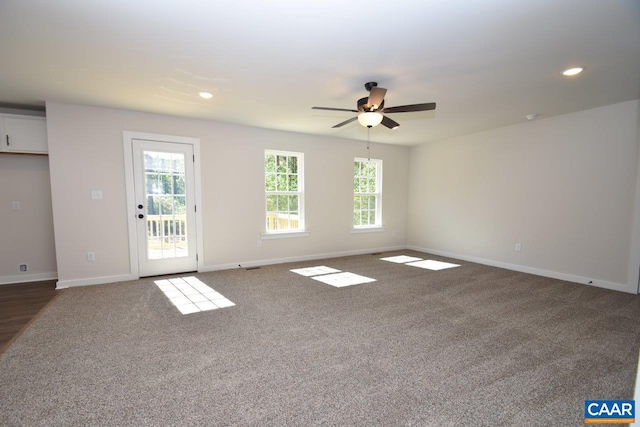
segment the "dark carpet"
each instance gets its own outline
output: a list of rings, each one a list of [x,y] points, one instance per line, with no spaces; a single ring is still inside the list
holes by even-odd
[[[252,271],[241,269],[194,275],[235,303],[233,307],[182,316],[150,279],[66,290],[0,358],[0,425],[136,425],[307,425],[528,426],[583,426],[584,399],[632,399],[640,345],[640,297],[627,294],[408,251],[403,251],[261,267]],[[289,269],[323,265],[377,279],[374,283],[338,288],[289,272]],[[383,256],[404,254],[462,264],[457,268],[433,271],[378,260]]]

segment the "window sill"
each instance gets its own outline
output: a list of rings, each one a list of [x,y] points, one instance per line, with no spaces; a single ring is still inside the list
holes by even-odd
[[[386,227],[382,226],[371,226],[369,227],[364,227],[352,228],[350,229],[350,233],[355,234],[363,233],[384,232]]]
[[[266,233],[261,234],[261,239],[264,240],[279,239],[294,238],[307,237],[311,234],[307,231],[294,231],[290,232]]]

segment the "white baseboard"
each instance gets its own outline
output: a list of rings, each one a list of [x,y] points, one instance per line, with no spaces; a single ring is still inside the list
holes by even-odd
[[[390,247],[376,248],[348,251],[307,255],[294,257],[249,261],[235,263],[211,265],[205,266],[198,271],[201,272],[207,272],[232,269],[253,267],[286,263],[295,262],[334,258],[348,256],[367,254],[371,253],[393,251],[406,249],[406,246],[394,246]]]
[[[423,248],[409,245],[407,248],[413,250],[432,254],[476,263],[526,273],[567,281],[618,291],[635,294],[636,290],[629,285],[625,284],[610,282],[562,273],[498,261],[491,260],[441,251],[428,248]]]
[[[110,276],[90,278],[69,280],[63,281],[58,281],[57,284],[56,289],[63,289],[71,287],[94,285],[109,283],[123,282],[126,281],[136,280],[140,277],[133,275],[130,274],[126,275]]]
[[[530,267],[442,251],[409,245],[364,249],[357,250],[307,255],[301,256],[250,261],[242,261],[235,263],[208,265],[202,267],[197,271],[201,273],[240,268],[246,268],[269,265],[334,258],[340,257],[401,250],[408,249],[440,256],[472,262],[515,271],[577,283],[618,291],[635,294],[637,290],[631,285],[604,281]],[[122,275],[70,280],[57,282],[56,290],[70,287],[83,286],[137,280],[137,276],[129,274]],[[29,276],[25,275],[0,278],[0,284],[16,283],[30,281],[56,279],[55,273],[47,275],[31,275],[31,280],[24,280]],[[15,277],[17,281],[7,281]]]
[[[19,283],[33,282],[49,280],[53,280],[57,279],[57,272],[52,272],[50,273],[24,274],[12,276],[8,276],[0,277],[0,285]]]
[[[407,249],[405,246],[390,247],[367,249],[330,253],[309,255],[305,256],[283,258],[252,261],[245,261],[236,263],[212,265],[199,268],[198,272],[208,272],[231,269],[242,268],[302,261],[332,258],[346,256]],[[129,274],[127,275],[109,276],[101,277],[58,281],[55,289],[63,289],[71,287],[94,285],[135,280],[140,278],[136,275]]]

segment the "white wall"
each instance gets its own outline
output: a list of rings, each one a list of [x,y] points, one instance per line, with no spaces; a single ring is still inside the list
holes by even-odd
[[[639,101],[632,101],[566,115],[548,118],[462,137],[425,144],[411,148],[408,223],[408,243],[411,247],[555,277],[635,292],[638,277],[633,278],[640,259],[635,259],[632,244],[637,245],[638,236],[632,236],[637,190]],[[524,245],[521,253],[514,250],[516,242]]]
[[[1,214],[0,237],[0,283],[15,283],[56,278],[56,259],[55,254],[48,158],[44,156],[0,154],[0,210]],[[19,269],[19,264],[28,264],[29,270],[23,273]],[[21,210],[17,211],[13,209],[13,201],[19,202]]]
[[[124,130],[200,138],[201,145],[204,251],[205,269],[213,269],[240,263],[257,263],[296,257],[307,257],[399,247],[406,245],[406,211],[408,191],[409,148],[379,144],[372,145],[373,157],[384,160],[383,216],[386,232],[351,235],[349,230],[352,216],[352,163],[354,157],[366,156],[366,143],[334,138],[258,129],[234,125],[121,110],[48,102],[47,111],[53,209],[59,282],[62,286],[104,282],[126,277],[130,273],[122,138]],[[304,238],[265,240],[261,249],[256,244],[264,230],[263,157],[266,148],[303,152],[305,156],[306,204],[306,222],[311,236]],[[90,190],[103,190],[103,200],[90,200]],[[96,262],[87,262],[87,251],[96,252]]]
[[[635,282],[635,293],[640,295],[640,149],[638,151],[638,168],[636,176],[636,190],[634,211],[633,220],[633,225],[631,233],[631,244],[628,268],[629,270],[628,279],[630,291],[633,292]],[[640,106],[638,110],[637,131],[638,145],[640,147]]]

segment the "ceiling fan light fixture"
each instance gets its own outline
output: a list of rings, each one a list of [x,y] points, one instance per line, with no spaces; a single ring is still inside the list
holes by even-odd
[[[563,72],[562,74],[565,76],[574,76],[582,72],[584,69],[580,67],[575,67],[577,68],[571,68],[564,71]]]
[[[363,112],[358,115],[358,120],[360,124],[366,127],[373,127],[378,125],[382,122],[383,118],[383,114],[376,112]]]

